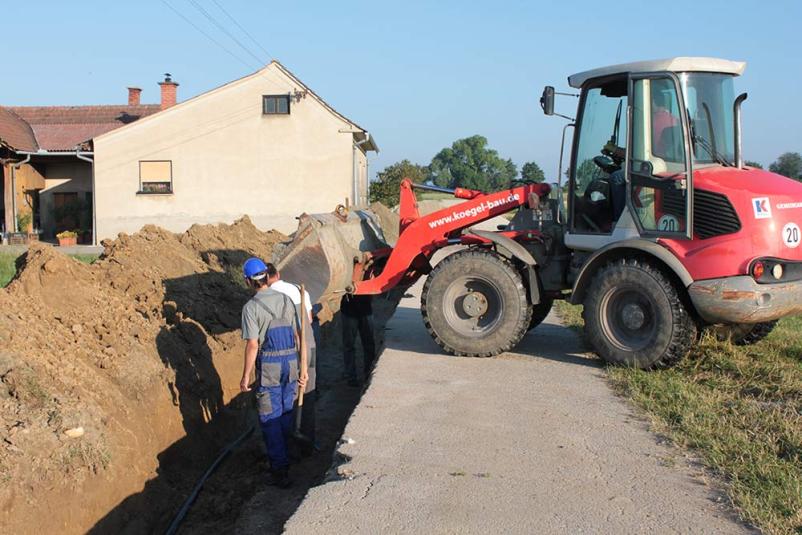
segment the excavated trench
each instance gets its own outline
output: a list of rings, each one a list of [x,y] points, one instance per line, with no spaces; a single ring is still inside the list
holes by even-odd
[[[163,532],[198,479],[222,448],[255,422],[252,397],[238,392],[243,346],[239,336],[240,310],[251,294],[240,282],[239,267],[247,256],[270,257],[274,245],[287,238],[277,232],[260,232],[245,218],[230,225],[196,226],[179,235],[149,225],[136,234],[105,243],[105,255],[89,267],[44,246],[33,246],[20,263],[17,277],[0,295],[0,531],[8,533],[128,533]],[[331,454],[360,393],[342,383],[337,319],[325,327],[319,350],[318,429],[322,452],[292,468],[297,484],[289,492],[265,489],[266,461],[258,432],[252,435],[210,478],[183,526],[184,532],[207,533],[234,530],[244,508],[258,507],[264,511],[264,531],[279,532],[310,486],[320,482],[331,463]],[[377,299],[378,330],[395,308],[392,300]]]

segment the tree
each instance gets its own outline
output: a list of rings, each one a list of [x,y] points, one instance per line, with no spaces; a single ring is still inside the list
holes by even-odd
[[[802,180],[802,155],[796,152],[787,152],[778,157],[776,161],[769,166],[770,171],[793,179]]]
[[[532,161],[533,162],[526,162],[523,166],[521,172],[521,176],[523,180],[527,180],[537,182],[542,182],[546,179],[544,173],[536,162]]]
[[[400,183],[404,178],[408,178],[416,183],[422,183],[428,178],[428,167],[411,163],[409,160],[405,159],[389,166],[377,173],[377,179],[371,183],[370,192],[370,201],[373,202],[379,201],[389,207],[393,207],[399,204],[399,199]]]
[[[450,148],[444,148],[433,159],[429,167],[430,171],[429,177],[432,182],[438,186],[451,188],[460,187],[485,191],[497,190],[507,186],[517,175],[517,168],[511,160],[501,158],[496,151],[487,147],[487,139],[482,136],[477,135],[455,141]]]
[[[763,165],[757,162],[747,160],[743,162],[745,166],[754,168],[759,169],[763,169]]]

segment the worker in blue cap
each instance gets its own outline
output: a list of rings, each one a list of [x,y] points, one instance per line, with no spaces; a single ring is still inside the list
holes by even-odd
[[[261,259],[253,257],[248,259],[243,266],[243,275],[255,294],[242,309],[242,337],[246,342],[243,373],[240,385],[241,392],[251,391],[251,376],[255,368],[257,408],[260,425],[270,463],[270,483],[281,488],[290,487],[287,441],[292,431],[294,402],[299,389],[305,387],[307,378],[299,373],[298,334],[295,306],[289,297],[269,288],[267,266]]]

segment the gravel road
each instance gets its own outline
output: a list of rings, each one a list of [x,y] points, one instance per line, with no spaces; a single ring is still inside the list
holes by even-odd
[[[342,463],[337,469],[341,477],[313,488],[286,525],[288,533],[498,533],[644,533],[740,533],[748,531],[727,507],[725,498],[710,485],[702,470],[675,448],[662,443],[626,403],[613,394],[597,361],[584,355],[576,334],[560,325],[553,315],[524,339],[517,352],[490,359],[455,358],[442,355],[423,328],[419,310],[420,283],[411,290],[388,325],[386,345],[371,384],[348,423],[339,451]]]

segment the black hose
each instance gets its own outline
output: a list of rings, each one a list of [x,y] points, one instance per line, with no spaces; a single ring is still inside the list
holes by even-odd
[[[166,531],[166,535],[174,535],[197,497],[205,482],[212,474],[227,456],[247,438],[252,434],[256,426],[252,425],[249,429],[224,448],[215,460],[209,467],[195,485],[190,495],[185,501],[175,517]]]

